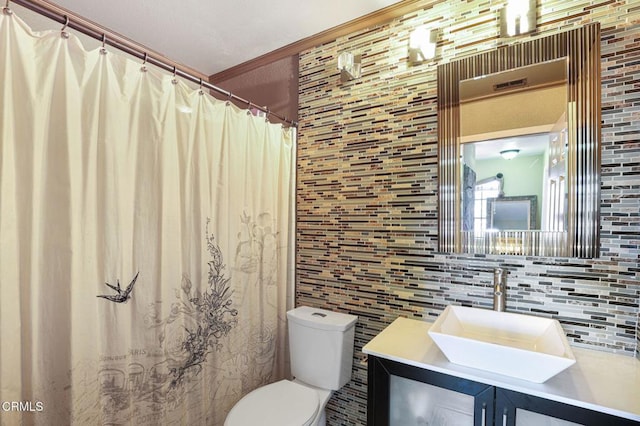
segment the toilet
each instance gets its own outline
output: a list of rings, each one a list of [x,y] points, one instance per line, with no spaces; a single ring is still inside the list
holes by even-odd
[[[346,384],[351,377],[356,316],[315,308],[302,306],[287,312],[291,366],[291,370],[294,380],[282,380],[259,388],[251,392],[238,401],[226,417],[224,426],[325,426],[325,407],[333,392]]]

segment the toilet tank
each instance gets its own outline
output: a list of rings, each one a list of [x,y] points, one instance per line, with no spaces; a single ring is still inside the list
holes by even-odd
[[[291,363],[292,374],[296,379],[313,386],[330,390],[338,390],[350,380],[352,367],[356,316],[315,308],[302,306],[287,312]]]

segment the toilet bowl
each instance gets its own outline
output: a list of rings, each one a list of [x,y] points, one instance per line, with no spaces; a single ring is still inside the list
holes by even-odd
[[[255,389],[237,402],[226,417],[224,426],[324,426],[326,420],[325,407],[333,392],[346,384],[351,377],[356,316],[303,306],[287,312],[291,366],[291,370],[294,380],[283,380]]]
[[[324,409],[333,391],[318,389],[295,381],[283,380],[277,382],[261,387],[244,396],[230,411],[225,421],[224,426],[246,426],[250,425],[273,426],[325,426],[325,414]]]

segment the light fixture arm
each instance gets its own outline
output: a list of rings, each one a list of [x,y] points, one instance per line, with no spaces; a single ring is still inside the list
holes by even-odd
[[[361,75],[361,55],[350,52],[342,52],[338,57],[338,69],[341,73],[341,81],[344,82],[359,78]]]
[[[409,55],[411,63],[419,63],[434,59],[435,57],[437,41],[437,31],[434,29],[429,29],[425,27],[418,27],[411,32],[409,40]]]

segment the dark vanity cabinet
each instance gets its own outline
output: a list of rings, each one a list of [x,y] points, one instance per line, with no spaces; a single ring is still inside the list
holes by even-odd
[[[495,425],[513,426],[518,425],[532,425],[545,424],[545,418],[551,418],[555,421],[550,424],[567,425],[617,426],[638,425],[639,422],[584,408],[566,404],[500,388],[495,388],[495,404],[496,410]]]
[[[488,425],[482,419],[492,419],[494,415],[494,387],[467,380],[463,380],[444,374],[381,358],[369,356],[368,363],[368,426],[395,425],[399,426],[426,425],[445,423],[447,416],[455,416],[455,424],[467,423],[475,426]]]
[[[476,426],[537,426],[541,425],[568,426],[572,425],[615,426],[639,425],[640,423],[608,414],[521,393],[378,357],[369,355],[368,362],[368,426],[396,426],[466,424]]]

